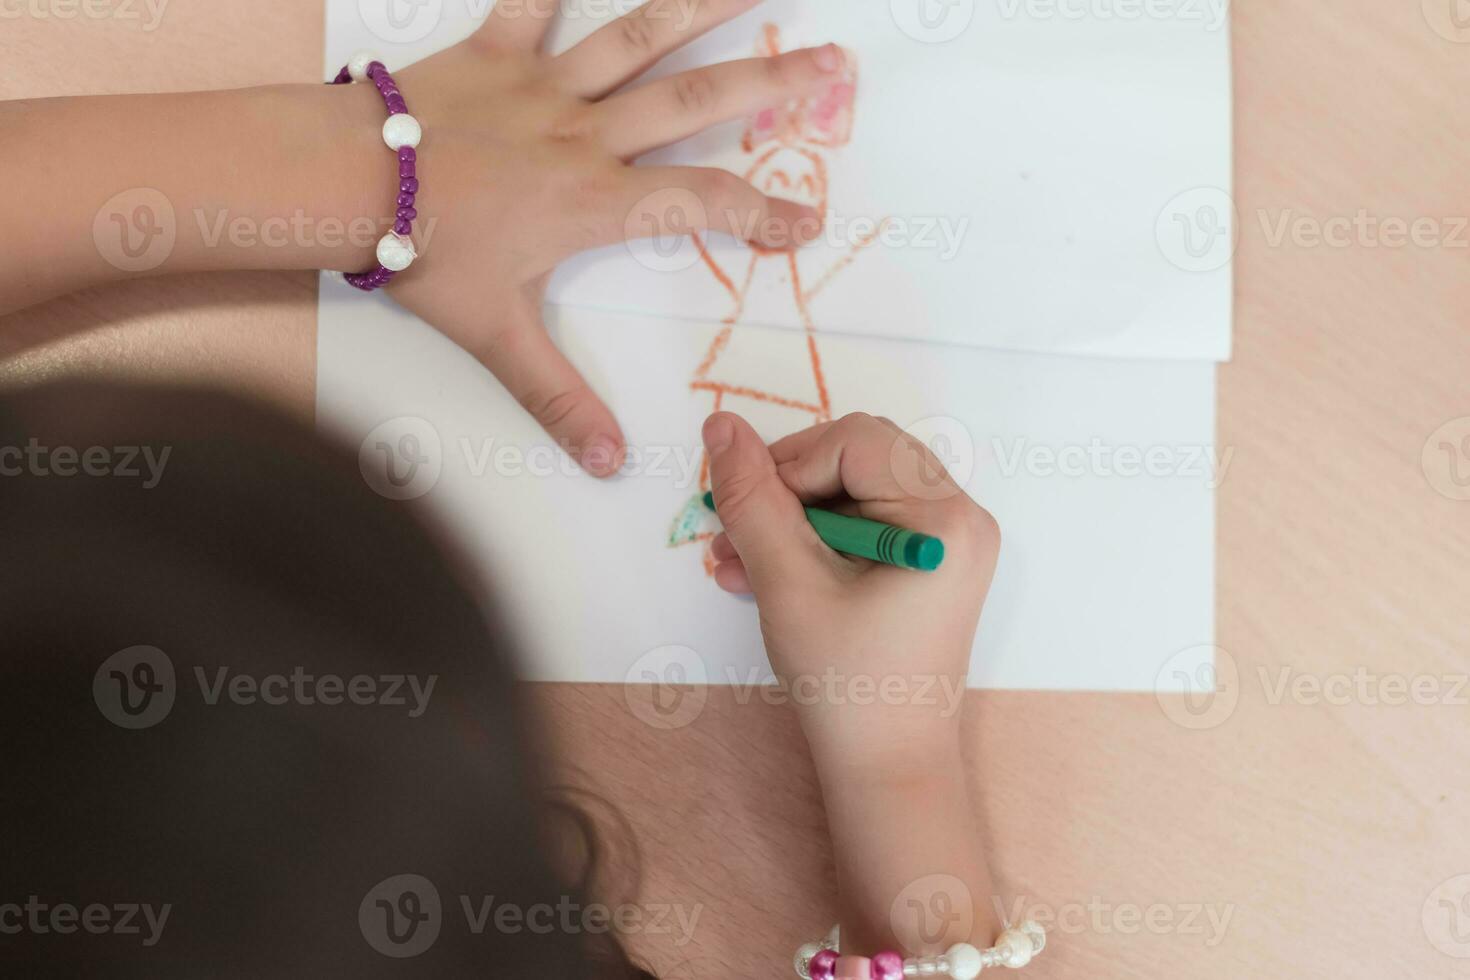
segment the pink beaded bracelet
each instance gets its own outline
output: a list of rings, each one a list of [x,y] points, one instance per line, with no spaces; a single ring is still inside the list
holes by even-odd
[[[897,952],[885,951],[870,958],[841,954],[839,950],[839,931],[835,928],[825,941],[807,944],[798,950],[794,962],[796,974],[804,980],[906,980],[913,977],[947,977],[953,980],[974,980],[983,970],[1000,967],[1015,969],[1023,968],[1046,947],[1046,935],[1041,925],[1028,919],[1015,927],[1006,929],[991,948],[981,950],[967,943],[957,943],[939,956],[905,958]]]
[[[363,291],[372,291],[387,285],[397,273],[409,267],[417,256],[411,237],[413,222],[418,215],[414,205],[420,185],[416,171],[417,156],[416,149],[422,138],[422,126],[407,110],[406,103],[392,76],[381,62],[368,53],[360,52],[354,56],[330,84],[334,85],[371,79],[383,98],[389,114],[382,131],[384,141],[399,157],[399,177],[395,221],[391,232],[383,236],[376,246],[377,267],[369,272],[347,274],[342,277],[347,283]]]

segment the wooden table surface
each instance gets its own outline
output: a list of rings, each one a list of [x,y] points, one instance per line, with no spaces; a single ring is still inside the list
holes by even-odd
[[[1002,896],[1056,917],[1049,953],[1029,970],[1032,977],[1372,978],[1469,976],[1470,927],[1470,777],[1470,691],[1460,686],[1470,652],[1470,516],[1469,424],[1436,432],[1470,415],[1470,101],[1470,31],[1457,38],[1444,0],[1237,1],[1234,7],[1237,193],[1243,223],[1237,268],[1237,359],[1220,370],[1220,443],[1236,454],[1219,496],[1219,640],[1236,676],[1214,703],[1187,707],[1148,695],[972,693],[967,708],[970,762]],[[600,686],[535,686],[565,760],[566,778],[619,810],[633,834],[614,867],[639,866],[639,880],[614,874],[607,898],[700,911],[692,943],[646,934],[631,943],[665,977],[785,977],[796,938],[821,933],[832,920],[830,847],[799,733],[787,712],[714,689],[695,723],[671,732],[648,727],[633,709],[648,691]],[[313,410],[316,283],[311,275],[262,274],[161,280],[92,291],[0,320],[0,384],[13,385],[75,372],[206,379],[263,394],[309,417]],[[0,98],[319,81],[323,18],[320,4],[290,0],[175,3],[151,31],[147,20],[59,18],[65,4],[37,0],[0,30]],[[1312,223],[1427,219],[1424,241],[1399,247],[1373,231],[1351,230],[1334,245],[1312,238]],[[1421,705],[1395,704],[1417,681]]]

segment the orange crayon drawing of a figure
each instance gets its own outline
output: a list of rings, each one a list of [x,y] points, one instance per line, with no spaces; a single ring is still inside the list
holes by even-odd
[[[871,233],[852,242],[849,251],[812,282],[804,281],[797,251],[781,251],[748,245],[737,275],[720,264],[699,234],[694,237],[703,264],[730,296],[733,305],[690,380],[691,390],[712,395],[711,410],[755,411],[787,433],[831,419],[831,404],[812,307],[813,300],[866,249],[877,240],[885,224],[878,222]],[[852,135],[857,83],[856,63],[848,52],[842,77],[821,96],[808,98],[762,112],[748,124],[741,147],[752,159],[743,176],[761,192],[814,207],[823,216],[829,212],[828,154],[847,145]],[[777,339],[766,336],[759,352],[743,350],[741,325],[758,290],[770,290],[791,304],[802,330]],[[711,485],[707,458],[701,462],[699,489],[676,517],[669,541],[670,548],[703,542],[705,571],[714,572],[707,543],[714,537],[714,521],[702,502]],[[778,27],[767,24],[756,53],[770,57],[782,53]],[[801,381],[778,383],[762,380],[772,374]],[[793,363],[772,365],[776,357]]]

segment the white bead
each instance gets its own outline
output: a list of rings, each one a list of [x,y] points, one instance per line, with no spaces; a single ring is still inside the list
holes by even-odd
[[[349,76],[358,83],[367,79],[367,71],[370,64],[377,59],[371,52],[359,51],[352,56],[348,63]]]
[[[1044,950],[1046,943],[1046,934],[1044,928],[1033,920],[1028,920],[1020,924],[1019,930],[1032,940],[1034,954],[1038,954]]]
[[[396,151],[404,146],[417,147],[422,137],[422,130],[420,124],[412,115],[405,113],[389,115],[383,126],[383,138],[390,149]]]
[[[416,258],[416,252],[411,239],[390,233],[383,237],[377,245],[376,254],[378,262],[384,267],[392,271],[397,272],[407,269]]]
[[[959,943],[949,948],[945,955],[949,968],[949,973],[953,980],[973,980],[982,972],[982,963],[980,950],[968,943]]]
[[[1027,965],[1032,958],[1034,947],[1030,936],[1018,929],[1008,929],[1002,933],[995,946],[1003,955],[1003,965],[1010,968],[1018,969]]]

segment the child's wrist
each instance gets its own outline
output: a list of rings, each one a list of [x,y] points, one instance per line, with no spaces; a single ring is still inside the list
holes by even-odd
[[[824,707],[804,710],[801,720],[815,767],[825,783],[830,777],[846,781],[919,780],[935,775],[946,775],[961,767],[960,733],[957,718],[926,714],[884,715]]]
[[[294,258],[298,267],[358,272],[374,267],[377,242],[393,225],[398,180],[398,155],[384,145],[381,132],[386,113],[379,95],[370,85],[294,86],[285,96],[295,103],[296,121],[308,127],[305,132],[284,134],[286,156],[299,156],[293,200],[282,202],[293,214],[304,213],[304,229]]]
[[[217,116],[200,128],[220,130],[221,118],[231,123],[222,129],[227,146],[199,146],[201,157],[220,156],[217,173],[227,175],[201,192],[192,207],[178,215],[179,241],[169,268],[176,271],[222,271],[242,269],[327,269],[358,272],[373,267],[377,242],[392,224],[398,160],[382,141],[383,105],[374,90],[360,86],[284,85],[210,94],[206,113]]]

